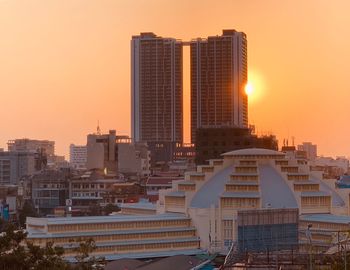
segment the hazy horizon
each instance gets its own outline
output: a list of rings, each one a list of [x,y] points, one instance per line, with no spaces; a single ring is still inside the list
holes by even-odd
[[[306,140],[318,144],[318,154],[335,156],[339,155],[350,156],[346,108],[350,99],[350,82],[347,78],[347,64],[350,60],[350,18],[348,14],[350,2],[317,0],[305,1],[252,0],[220,1],[163,1],[159,0],[121,1],[110,0],[100,1],[85,0],[67,1],[51,0],[24,1],[14,0],[0,0],[0,88],[1,100],[0,113],[1,117],[0,148],[5,148],[8,140],[17,138],[46,139],[56,141],[56,154],[67,156],[70,143],[85,144],[87,134],[95,131],[99,119],[102,131],[106,132],[110,129],[116,129],[119,134],[130,134],[130,41],[132,36],[144,32],[153,32],[160,36],[189,40],[193,38],[220,35],[223,29],[235,29],[246,33],[248,42],[248,76],[254,87],[254,92],[249,99],[249,123],[255,125],[259,133],[274,133],[281,143],[283,139],[295,137],[296,145]],[[186,95],[189,91],[189,59],[186,51],[184,89]]]

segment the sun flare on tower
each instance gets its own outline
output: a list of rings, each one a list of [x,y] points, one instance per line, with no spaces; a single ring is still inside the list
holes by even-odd
[[[253,86],[251,82],[248,82],[245,87],[245,93],[249,96],[251,96],[253,94],[254,90]]]

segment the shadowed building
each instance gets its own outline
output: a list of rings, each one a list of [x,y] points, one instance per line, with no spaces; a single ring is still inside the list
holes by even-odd
[[[196,144],[195,148],[196,152],[196,164],[205,164],[211,159],[217,159],[221,157],[221,154],[229,151],[248,148],[263,148],[267,149],[278,150],[278,142],[273,135],[257,137],[259,136],[252,134],[252,130],[248,128],[228,127],[211,127],[205,128],[198,128],[196,134]]]

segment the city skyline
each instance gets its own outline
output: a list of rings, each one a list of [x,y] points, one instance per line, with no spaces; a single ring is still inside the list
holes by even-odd
[[[346,13],[350,4],[343,1],[329,3],[325,1],[265,1],[261,3],[257,1],[228,1],[214,7],[209,1],[200,1],[202,7],[198,8],[199,1],[173,3],[165,1],[140,2],[136,10],[132,4],[110,1],[100,6],[94,1],[81,1],[60,5],[58,1],[35,3],[15,1],[0,1],[0,31],[3,41],[0,45],[0,56],[3,60],[0,66],[0,88],[2,99],[0,111],[3,126],[0,136],[0,148],[6,148],[6,141],[17,138],[46,139],[56,141],[57,153],[67,155],[70,143],[86,144],[86,135],[94,131],[99,119],[103,130],[115,129],[122,134],[130,134],[130,37],[138,33],[151,31],[165,37],[172,36],[186,41],[194,37],[217,35],[223,29],[234,29],[245,32],[248,37],[248,79],[256,91],[249,99],[249,114],[250,124],[255,124],[259,131],[272,131],[282,143],[283,138],[295,137],[296,144],[305,141],[310,141],[318,145],[319,153],[326,155],[350,155],[347,145],[347,116],[344,112],[350,96],[347,90],[350,86],[346,74],[346,64],[350,60],[348,30],[346,26],[350,20]],[[190,89],[188,68],[184,73],[184,95],[188,95]],[[189,50],[184,52],[184,62],[189,62]],[[203,18],[208,18],[208,23],[203,22]]]

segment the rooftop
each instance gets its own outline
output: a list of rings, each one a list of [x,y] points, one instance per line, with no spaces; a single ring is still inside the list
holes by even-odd
[[[305,221],[316,222],[320,222],[344,224],[349,224],[350,222],[350,216],[345,216],[329,214],[311,214],[309,215],[302,215],[300,216],[300,220]]]
[[[281,152],[268,149],[256,148],[249,148],[251,149],[246,149],[236,150],[222,154],[222,156],[264,156],[268,155],[281,156],[281,157],[286,155],[285,154]]]
[[[122,214],[110,216],[98,216],[76,217],[70,217],[48,218],[35,218],[31,217],[27,218],[27,224],[30,225],[30,224],[45,223],[49,225],[70,224],[76,224],[99,223],[105,223],[124,222],[147,221],[170,220],[177,220],[190,219],[183,214],[171,213],[164,213],[166,214],[150,215],[137,215],[133,216],[129,215],[122,215]]]

